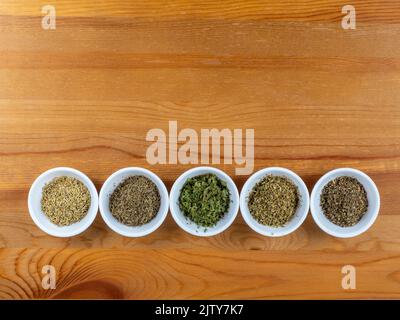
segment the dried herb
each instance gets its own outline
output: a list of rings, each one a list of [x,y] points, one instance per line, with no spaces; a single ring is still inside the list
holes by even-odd
[[[230,205],[230,192],[225,182],[220,179],[214,174],[206,174],[202,175],[196,176],[187,180],[182,188],[179,199],[179,205],[184,215],[199,226],[206,227],[212,227],[223,217],[228,210]]]
[[[321,193],[320,202],[322,209],[326,217],[333,223],[342,227],[349,227],[358,223],[366,212],[368,208],[368,203],[367,194],[362,184],[355,178],[347,176],[342,176],[334,179],[325,185]]]
[[[111,195],[109,202],[109,207],[112,214],[119,222],[129,226],[138,226],[143,225],[149,222],[157,215],[161,203],[160,194],[156,185],[149,179],[143,176],[130,176],[119,184]]]
[[[264,225],[275,227],[281,227],[291,220],[297,209],[300,197],[297,186],[287,178],[282,176],[267,175],[254,186],[249,196],[248,203],[248,207],[251,214],[258,222]]]
[[[49,218],[51,222],[59,226],[68,226],[81,220],[85,217],[89,209],[91,202],[91,198],[90,193],[86,186],[80,181],[78,179],[71,177],[63,176],[55,178],[44,186],[42,191],[41,208],[44,214]]]

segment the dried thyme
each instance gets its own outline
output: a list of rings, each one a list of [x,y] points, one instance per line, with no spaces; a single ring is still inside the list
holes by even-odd
[[[271,175],[267,175],[254,186],[249,196],[248,207],[251,214],[258,222],[264,225],[275,227],[281,227],[291,220],[297,209],[299,202],[299,193],[296,185],[286,177]]]
[[[112,214],[119,222],[129,226],[138,226],[143,225],[151,221],[157,214],[159,210],[161,202],[160,194],[156,185],[149,179],[143,176],[130,176],[119,184],[111,195],[109,202],[109,207]]]
[[[368,203],[367,194],[362,184],[357,179],[346,176],[342,176],[332,180],[323,187],[320,198],[320,203],[325,216],[333,223],[342,227],[349,227],[358,223],[366,212],[368,208]]]
[[[71,177],[63,176],[55,178],[44,186],[42,191],[41,208],[44,214],[49,218],[51,222],[59,226],[68,226],[81,220],[85,217],[89,209],[91,202],[91,198],[90,193],[86,186],[80,181],[78,179]]]
[[[199,226],[206,227],[211,227],[217,224],[220,219],[227,213],[230,205],[230,195],[229,190],[225,182],[220,179],[214,174],[206,174],[202,175],[196,176],[187,180],[182,189],[179,198],[179,206],[185,216]]]

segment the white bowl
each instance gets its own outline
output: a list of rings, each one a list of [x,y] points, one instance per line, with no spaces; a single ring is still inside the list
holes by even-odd
[[[43,231],[48,234],[57,237],[71,237],[81,233],[87,229],[92,223],[97,215],[98,207],[98,193],[92,181],[84,174],[76,169],[64,167],[57,167],[49,170],[43,173],[35,180],[30,189],[28,197],[28,206],[30,215],[35,224]],[[46,215],[42,212],[41,207],[42,190],[45,184],[56,178],[61,176],[66,176],[75,178],[82,182],[89,190],[91,198],[91,203],[87,215],[81,220],[69,226],[58,226],[50,221]]]
[[[311,194],[311,213],[317,225],[325,232],[333,236],[343,238],[347,238],[356,236],[364,232],[369,229],[376,219],[378,215],[380,206],[380,198],[378,190],[375,184],[369,176],[359,170],[348,168],[341,168],[330,171],[321,177],[315,185]],[[357,179],[363,186],[367,192],[368,204],[368,209],[366,213],[356,225],[349,227],[341,227],[328,220],[324,214],[320,205],[320,197],[323,187],[330,181],[340,176],[349,176]]]
[[[233,222],[238,213],[239,205],[239,196],[237,188],[232,179],[223,171],[212,167],[196,167],[185,172],[176,180],[172,187],[170,195],[170,207],[171,213],[175,221],[182,229],[191,234],[197,236],[214,236],[226,230]],[[207,227],[199,226],[189,219],[185,217],[179,206],[179,198],[181,190],[186,181],[190,178],[206,174],[215,174],[220,179],[226,183],[230,193],[230,200],[231,202],[228,211],[220,221],[213,227]]]
[[[306,218],[309,208],[309,195],[307,187],[301,178],[296,174],[288,169],[277,167],[270,167],[261,170],[255,173],[245,182],[240,195],[240,207],[242,215],[247,224],[255,231],[260,234],[265,236],[276,237],[287,235],[299,228]],[[281,227],[275,227],[264,225],[258,222],[251,214],[248,207],[248,200],[250,192],[252,191],[255,185],[267,175],[273,175],[286,177],[298,187],[300,198],[300,202],[296,212],[290,221],[285,225]]]
[[[153,232],[161,226],[167,215],[168,211],[168,192],[162,180],[155,174],[149,170],[137,167],[127,167],[119,170],[113,173],[105,182],[100,190],[99,205],[101,215],[106,224],[115,232],[127,237],[140,237],[145,236]],[[159,192],[161,201],[159,210],[156,216],[152,220],[145,224],[140,226],[129,226],[125,225],[114,218],[109,208],[109,198],[119,184],[127,178],[136,175],[144,176],[151,180],[157,187]]]

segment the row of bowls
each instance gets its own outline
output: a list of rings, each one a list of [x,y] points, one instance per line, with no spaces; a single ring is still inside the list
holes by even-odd
[[[147,235],[154,231],[162,224],[166,217],[169,209],[176,223],[185,231],[195,236],[213,236],[226,230],[233,222],[240,208],[241,214],[248,225],[255,231],[262,235],[275,237],[287,235],[299,228],[304,221],[310,208],[316,224],[324,231],[333,236],[345,238],[356,236],[366,231],[374,222],[379,212],[380,200],[378,189],[372,179],[361,171],[349,168],[343,168],[330,171],[320,178],[314,187],[310,197],[307,187],[301,178],[292,171],[284,168],[276,167],[265,168],[253,174],[245,183],[240,194],[234,182],[224,171],[211,167],[196,167],[185,172],[175,181],[169,196],[167,189],[161,179],[154,173],[144,168],[132,167],[121,169],[112,174],[105,182],[102,187],[99,196],[92,181],[83,173],[75,169],[63,167],[59,167],[47,171],[40,175],[33,183],[29,192],[28,201],[29,212],[36,225],[43,231],[53,236],[60,237],[71,237],[84,231],[93,223],[99,208],[102,217],[107,225],[114,231],[126,237],[139,237]],[[231,203],[228,211],[225,215],[214,227],[202,228],[185,218],[178,205],[180,192],[186,180],[192,177],[209,173],[214,174],[227,183],[231,196]],[[298,188],[300,196],[300,203],[294,217],[284,226],[279,228],[266,226],[259,223],[250,214],[247,203],[249,194],[256,183],[269,174],[284,176],[290,179]],[[154,182],[160,192],[161,202],[159,211],[155,218],[145,225],[134,227],[126,226],[115,219],[109,209],[109,198],[113,191],[123,180],[132,175],[141,175],[145,176]],[[57,176],[72,176],[85,184],[91,194],[91,205],[87,214],[82,220],[70,226],[60,227],[52,223],[41,210],[42,187]],[[350,176],[356,178],[364,187],[367,193],[369,205],[368,210],[361,220],[354,226],[345,228],[335,225],[326,218],[320,206],[320,195],[323,187],[331,180],[340,176]]]

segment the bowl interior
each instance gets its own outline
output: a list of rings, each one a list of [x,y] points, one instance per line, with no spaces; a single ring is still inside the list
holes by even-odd
[[[97,191],[91,181],[84,175],[74,170],[67,168],[60,168],[58,169],[50,170],[39,176],[32,186],[30,191],[28,200],[30,213],[35,223],[44,231],[54,236],[67,237],[77,234],[85,230],[93,221],[97,213],[98,207],[98,196]],[[91,203],[87,215],[81,220],[69,226],[58,226],[52,223],[43,212],[41,208],[42,189],[45,185],[55,178],[62,176],[66,176],[75,178],[82,182],[89,190],[91,198]]]
[[[249,178],[243,187],[241,194],[241,210],[243,217],[252,229],[261,234],[274,237],[287,235],[297,229],[302,224],[306,217],[309,209],[309,195],[308,190],[301,178],[285,168],[266,168],[255,173]],[[260,224],[251,214],[248,207],[249,194],[257,183],[263,179],[267,175],[285,176],[297,186],[300,197],[299,205],[292,219],[285,225],[281,227],[273,227]]]
[[[186,231],[194,235],[201,236],[213,236],[225,230],[231,225],[237,214],[239,203],[238,198],[239,198],[237,189],[231,178],[221,171],[214,168],[204,167],[200,167],[187,171],[177,179],[172,188],[170,203],[171,211],[178,225]],[[228,211],[220,221],[213,227],[203,227],[196,224],[189,219],[185,217],[179,206],[179,197],[183,186],[188,179],[197,176],[205,174],[215,174],[218,178],[227,183],[230,194],[230,205]]]
[[[155,174],[147,170],[139,168],[127,168],[116,172],[107,179],[102,188],[100,194],[100,208],[103,218],[109,227],[118,233],[126,236],[135,237],[143,236],[150,233],[159,227],[164,220],[168,211],[168,193],[164,184]],[[159,210],[156,216],[148,223],[140,226],[129,226],[125,225],[114,218],[109,208],[109,200],[111,195],[119,184],[127,178],[136,175],[140,175],[148,178],[157,186],[160,196],[161,201]]]
[[[375,185],[369,177],[358,171],[350,169],[339,169],[330,172],[322,177],[315,186],[312,193],[312,213],[315,220],[321,228],[332,235],[342,237],[348,237],[355,236],[367,230],[374,221],[375,220],[379,210],[380,202],[379,195]],[[330,181],[341,176],[349,176],[357,179],[364,187],[367,193],[368,205],[368,209],[366,213],[356,225],[349,227],[342,227],[333,223],[327,219],[322,210],[320,203],[320,197],[323,187]]]

